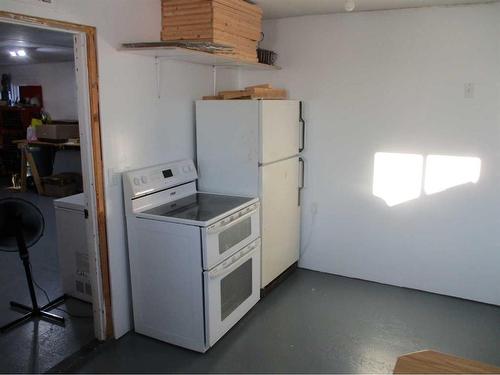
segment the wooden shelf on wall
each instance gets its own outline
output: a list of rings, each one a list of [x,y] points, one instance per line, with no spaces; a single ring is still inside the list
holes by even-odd
[[[277,66],[244,61],[233,57],[221,56],[206,52],[179,47],[167,46],[158,46],[157,42],[149,43],[123,43],[120,50],[134,54],[170,60],[187,62],[196,64],[207,65],[226,68],[239,68],[247,70],[279,70],[282,68]]]

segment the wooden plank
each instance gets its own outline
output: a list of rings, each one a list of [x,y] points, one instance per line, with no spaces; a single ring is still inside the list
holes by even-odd
[[[229,22],[239,27],[251,30],[252,31],[261,33],[262,29],[262,21],[256,22],[249,20],[245,19],[241,17],[235,16],[222,10],[223,11],[214,11],[213,16],[214,22]]]
[[[224,100],[240,98],[245,97],[250,97],[250,95],[248,91],[244,90],[235,90],[231,91],[223,91],[219,92],[219,96],[221,96]]]
[[[100,121],[99,96],[96,32],[95,27],[83,25],[62,21],[24,15],[0,10],[0,18],[10,20],[19,21],[26,24],[42,26],[69,31],[84,32],[87,38],[88,74],[90,94],[90,113],[92,133],[92,145],[94,156],[94,176],[97,211],[99,252],[101,272],[101,278],[105,313],[105,329],[107,338],[113,338],[113,333],[111,295],[109,275],[109,258],[107,242],[107,234],[105,200],[104,187],[104,169],[102,157],[102,151]]]
[[[186,25],[168,26],[163,29],[163,31],[168,34],[171,33],[183,33],[202,32],[206,32],[211,33],[213,29],[211,23],[201,23],[199,24]]]
[[[36,163],[29,149],[29,147],[26,143],[26,145],[23,145],[23,152],[30,168],[31,172],[37,191],[38,195],[43,195],[44,191],[43,184],[40,177]]]
[[[500,374],[500,368],[479,362],[454,356],[433,351],[427,350],[406,355],[399,357],[394,370],[394,374]]]
[[[186,16],[172,17],[168,17],[163,18],[163,23],[162,21],[163,28],[173,26],[179,26],[195,24],[204,23],[212,23],[212,17],[209,15],[202,14],[204,15]]]
[[[212,1],[216,4],[222,4],[235,10],[244,13],[254,15],[258,15],[262,16],[263,14],[263,9],[258,6],[247,2],[242,0],[214,0]]]
[[[178,16],[186,15],[203,14],[212,14],[212,6],[209,4],[205,5],[193,7],[166,7],[162,9],[162,15],[171,17]]]
[[[214,35],[213,33],[214,40],[222,44],[229,44],[233,46],[244,49],[249,50],[257,50],[258,42],[250,40],[218,29],[214,29]]]
[[[247,91],[250,92],[253,99],[280,99],[284,100],[288,98],[288,95],[286,90],[282,89],[274,89],[258,88],[254,88],[250,90]]]
[[[213,37],[211,31],[210,30],[203,32],[183,32],[179,33],[173,32],[161,32],[162,39],[167,41],[178,40],[196,40],[201,41],[203,40],[208,41],[212,41],[217,42]]]
[[[258,24],[262,22],[262,17],[259,15],[239,12],[233,8],[229,7],[222,3],[214,3],[212,6],[214,14],[215,13],[220,12],[224,12],[224,13],[234,17],[239,17],[239,18],[248,22],[252,24]]]
[[[162,0],[162,7],[170,7],[177,6],[184,7],[200,5],[208,4],[219,3],[223,4],[236,10],[241,12],[253,14],[262,15],[263,13],[262,9],[258,5],[251,4],[243,0]]]
[[[236,21],[226,20],[222,20],[219,18],[214,18],[212,24],[214,28],[226,32],[231,33],[238,36],[251,40],[255,41],[259,41],[262,37],[261,31],[253,30],[251,28],[243,26]]]
[[[270,89],[272,88],[271,84],[258,84],[260,85],[255,85],[246,87],[245,90],[251,90],[257,88],[263,88]]]
[[[194,0],[192,1],[162,1],[162,8],[185,8],[202,6],[211,5],[211,0]]]
[[[214,95],[216,96],[203,96],[202,100],[222,100],[223,98],[223,97],[219,95]]]
[[[240,54],[255,60],[256,56],[257,43],[261,38],[261,25],[262,13],[259,7],[249,4],[242,0],[162,0],[163,26],[161,36],[162,40],[203,40],[230,45],[239,50]]]
[[[212,0],[162,0],[162,7],[185,6],[191,6],[201,4],[210,4]]]
[[[258,64],[258,58],[249,55],[241,54],[237,52],[234,53],[230,55],[228,54],[223,54],[218,52],[214,52],[214,56],[215,55],[223,57],[229,57],[233,59],[254,64]]]
[[[87,59],[90,100],[90,112],[92,135],[92,146],[94,166],[94,181],[96,189],[97,217],[98,227],[100,263],[102,274],[102,285],[106,311],[106,331],[108,337],[112,337],[113,333],[112,316],[111,292],[109,268],[109,258],[107,240],[106,207],[105,196],[104,162],[103,161],[102,142],[100,118],[99,89],[97,51],[97,40],[96,29],[93,27],[89,27],[86,32],[87,38]]]
[[[204,6],[200,7],[192,8],[170,9],[163,11],[163,15],[164,17],[185,16],[189,16],[197,14],[211,14],[212,10],[212,6]]]
[[[20,177],[21,181],[21,192],[26,192],[27,190],[27,164],[26,155],[24,151],[24,147],[22,145],[21,147],[18,145],[19,150],[21,154],[21,167],[20,171],[21,175]]]
[[[199,11],[188,12],[184,12],[188,14],[180,15],[169,15],[165,13],[167,12],[162,13],[162,17],[164,21],[174,21],[179,20],[177,21],[189,20],[195,18],[210,18],[211,20],[212,15],[212,11],[201,11],[197,10]]]

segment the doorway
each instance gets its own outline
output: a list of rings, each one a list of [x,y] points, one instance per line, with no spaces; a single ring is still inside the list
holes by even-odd
[[[25,372],[41,372],[49,369],[94,339],[103,340],[112,336],[111,311],[108,270],[98,96],[95,29],[91,27],[0,12],[0,50],[6,62],[0,59],[0,72],[2,76],[2,89],[7,88],[2,94],[0,125],[1,139],[0,154],[0,197],[17,197],[30,201],[41,210],[46,222],[45,236],[29,251],[40,305],[65,293],[69,297],[66,303],[53,312],[66,317],[66,327],[59,327],[43,322],[30,322],[5,334],[9,342],[1,345],[21,363],[28,367],[9,370]],[[4,287],[0,301],[1,324],[18,317],[9,309],[8,300],[30,299],[17,254],[6,254],[0,265]],[[15,346],[22,347],[24,351],[12,351]],[[43,353],[46,347],[50,348],[50,353]]]

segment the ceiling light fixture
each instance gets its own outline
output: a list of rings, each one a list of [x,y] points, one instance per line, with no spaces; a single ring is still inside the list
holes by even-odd
[[[351,12],[355,9],[356,5],[354,0],[346,0],[345,5],[345,9],[347,12]]]
[[[22,49],[18,49],[20,50],[12,51],[8,51],[11,57],[26,57],[27,55],[27,54],[26,50]]]

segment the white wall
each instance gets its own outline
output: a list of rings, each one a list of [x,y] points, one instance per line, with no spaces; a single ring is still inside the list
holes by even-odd
[[[101,121],[104,163],[106,174],[106,201],[113,313],[115,335],[119,337],[132,328],[128,262],[122,191],[119,173],[126,169],[132,169],[177,159],[194,157],[194,100],[212,92],[212,68],[197,65],[162,61],[161,72],[161,99],[158,99],[154,59],[118,51],[117,47],[124,41],[150,41],[159,40],[161,25],[160,1],[156,0],[57,0],[51,5],[32,0],[2,0],[3,10],[97,26]]]
[[[12,74],[12,83],[15,85],[41,85],[45,110],[51,115],[52,119],[61,120],[78,120],[76,81],[73,62],[62,62],[58,63],[28,64],[4,66],[0,66],[0,71]]]
[[[500,305],[500,167],[500,3],[486,5],[402,10],[302,17],[270,21],[265,23],[266,45],[278,52],[283,71],[270,73],[242,73],[242,85],[270,82],[289,89],[292,97],[304,100],[308,123],[306,188],[304,194],[301,267],[471,299]],[[481,179],[477,185],[467,185],[390,208],[381,200],[372,195],[373,157],[379,151],[408,153],[476,156],[482,159]],[[475,82],[475,99],[464,99],[465,82]]]

